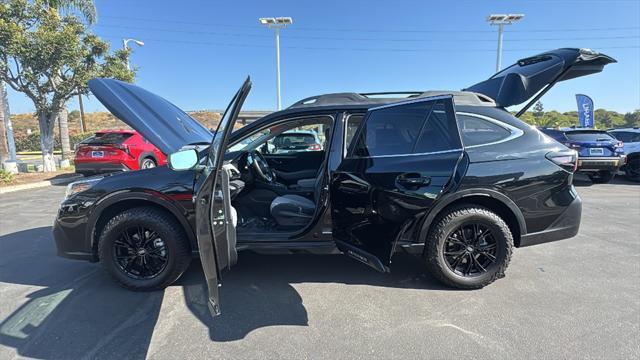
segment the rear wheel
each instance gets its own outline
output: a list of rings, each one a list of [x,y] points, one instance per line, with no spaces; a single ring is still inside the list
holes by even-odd
[[[174,282],[187,268],[191,259],[187,237],[180,224],[170,215],[158,209],[147,207],[140,207],[127,210],[115,216],[105,225],[99,240],[99,257],[102,265],[122,286],[134,290],[152,290],[164,288]]]
[[[154,159],[149,157],[145,158],[144,158],[141,163],[140,168],[143,169],[155,168],[157,165]]]
[[[636,182],[640,182],[640,155],[632,157],[628,161],[628,162],[625,167],[625,172],[626,178],[632,181]]]
[[[608,183],[614,178],[615,174],[613,171],[599,171],[597,172],[592,174],[588,174],[589,177],[592,182],[596,184],[601,184]]]
[[[504,276],[505,271],[508,266],[511,257],[513,245],[513,238],[510,230],[506,223],[496,214],[485,208],[472,206],[455,208],[440,218],[426,239],[425,257],[426,265],[429,272],[446,285],[463,289],[476,289],[481,288]]]

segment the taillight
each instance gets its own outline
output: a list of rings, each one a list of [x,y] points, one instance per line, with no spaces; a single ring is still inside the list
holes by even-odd
[[[568,143],[563,143],[565,146],[571,149],[579,150],[581,147],[579,145],[567,142]]]
[[[621,141],[617,141],[619,142],[613,146],[617,148],[622,148],[624,145],[625,144]]]
[[[127,145],[121,144],[114,144],[113,147],[125,152],[126,153],[129,155],[130,155],[129,148]],[[116,155],[118,153],[113,153],[113,155]]]
[[[322,150],[321,146],[322,145],[315,143],[311,145],[310,144],[309,150],[314,151],[318,151]]]
[[[574,173],[577,169],[578,163],[578,155],[576,151],[570,150],[560,150],[558,151],[552,151],[546,154],[546,158],[557,165],[566,170]]]

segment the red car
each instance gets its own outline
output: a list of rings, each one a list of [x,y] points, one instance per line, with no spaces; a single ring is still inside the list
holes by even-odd
[[[156,167],[166,165],[166,156],[157,148],[141,136],[138,132],[131,130],[105,130],[94,133],[95,135],[79,143],[76,148],[74,161],[76,172],[82,174],[86,175],[109,172],[136,170]]]

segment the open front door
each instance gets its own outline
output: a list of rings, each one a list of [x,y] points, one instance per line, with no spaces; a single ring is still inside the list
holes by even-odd
[[[338,248],[348,255],[381,271],[387,271],[395,244],[406,229],[429,211],[437,198],[447,190],[456,168],[463,158],[463,151],[456,121],[452,96],[437,96],[417,99],[370,109],[361,123],[346,157],[332,176],[330,187],[331,194],[333,233]]]
[[[235,264],[237,260],[235,229],[233,221],[236,215],[231,207],[228,184],[229,180],[226,172],[223,168],[223,158],[229,136],[232,130],[242,105],[251,88],[251,82],[248,78],[230,103],[221,119],[217,130],[210,146],[208,157],[202,176],[207,176],[197,193],[195,206],[196,210],[196,230],[200,257],[208,288],[208,307],[213,316],[220,315],[219,295],[218,288],[222,272]]]

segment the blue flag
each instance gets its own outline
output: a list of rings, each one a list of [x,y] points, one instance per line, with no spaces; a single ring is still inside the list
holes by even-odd
[[[594,128],[594,115],[593,100],[588,96],[581,94],[576,94],[576,99],[578,108],[578,112],[580,127],[590,128]]]

